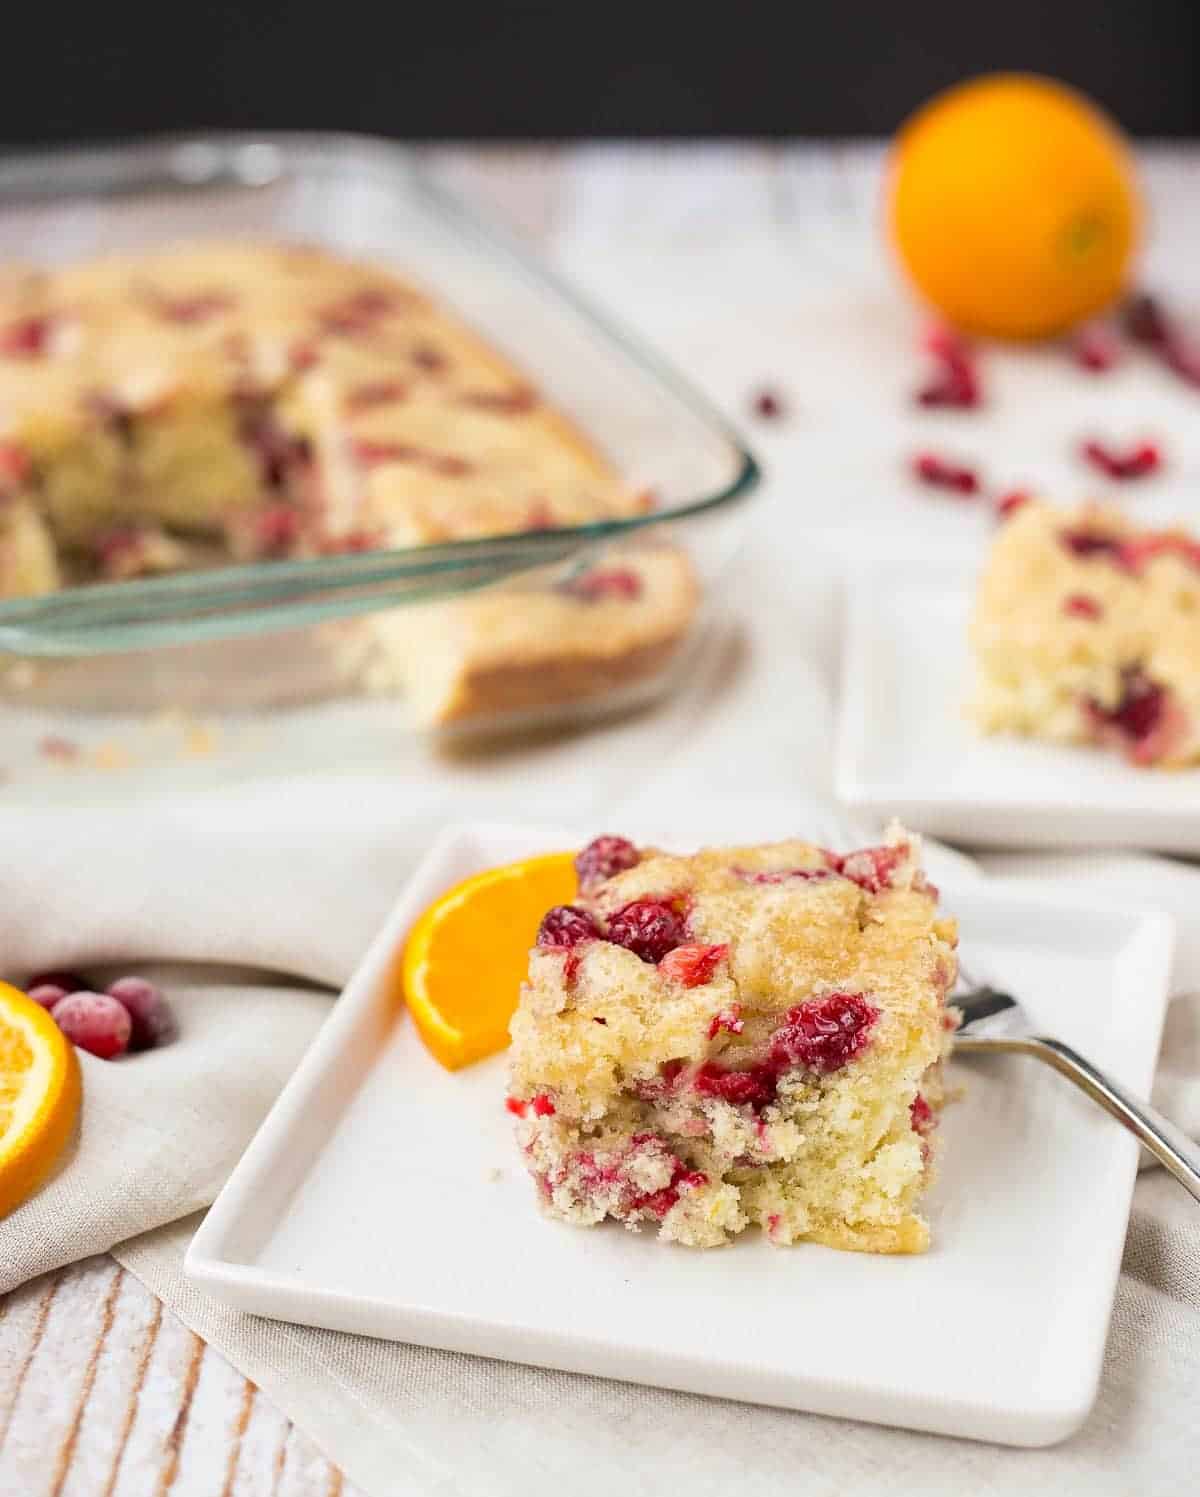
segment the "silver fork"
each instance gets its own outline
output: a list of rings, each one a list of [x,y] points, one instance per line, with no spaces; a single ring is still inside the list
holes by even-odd
[[[1014,1053],[1033,1056],[1065,1076],[1127,1128],[1196,1200],[1200,1201],[1200,1147],[1148,1103],[1132,1094],[1061,1040],[1033,1033],[1029,1020],[1014,997],[987,984],[975,984],[960,968],[960,977],[968,984],[967,991],[952,995],[951,1001],[963,1011],[963,1022],[955,1037],[955,1054]]]

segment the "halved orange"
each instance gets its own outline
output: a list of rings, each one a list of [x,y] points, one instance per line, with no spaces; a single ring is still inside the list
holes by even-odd
[[[553,905],[572,902],[578,890],[572,853],[553,853],[533,857],[473,875],[444,893],[423,913],[410,932],[401,960],[401,979],[405,1001],[428,1048],[445,1067],[455,1070],[504,1048],[508,1042],[508,1024],[515,1010],[542,915]]]
[[[47,1011],[10,986],[0,983],[0,1218],[29,1197],[49,1173],[69,1139],[79,1111],[81,1092],[80,1071],[75,1051]]]

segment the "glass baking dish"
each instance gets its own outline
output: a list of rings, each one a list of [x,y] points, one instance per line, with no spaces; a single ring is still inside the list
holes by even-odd
[[[370,676],[348,646],[356,619],[498,587],[512,594],[558,586],[615,550],[667,545],[687,553],[701,600],[687,643],[695,645],[717,578],[737,546],[742,500],[758,481],[756,462],[721,416],[684,380],[585,303],[516,244],[481,222],[433,181],[412,150],[373,139],[337,136],[238,134],[51,152],[0,161],[0,261],[63,262],[166,243],[236,238],[303,241],[392,266],[455,311],[527,374],[590,438],[627,481],[656,495],[654,513],[578,527],[297,561],[263,562],[145,580],[90,585],[40,597],[0,601],[0,684],[6,701],[33,710],[102,712],[157,707],[239,711],[370,689]],[[613,684],[547,708],[557,716],[624,706],[666,686],[687,655],[682,647],[632,693]],[[528,721],[530,710],[500,701],[465,726],[492,730],[508,719]]]

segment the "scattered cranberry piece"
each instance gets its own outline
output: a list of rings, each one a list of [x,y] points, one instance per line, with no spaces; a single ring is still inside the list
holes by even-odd
[[[774,1100],[777,1092],[777,1070],[765,1065],[752,1066],[742,1070],[729,1070],[715,1062],[708,1062],[699,1068],[693,1079],[694,1090],[700,1095],[711,1097],[736,1105],[748,1105],[758,1108],[764,1107]]]
[[[715,1014],[710,1022],[707,1034],[711,1041],[723,1030],[732,1034],[741,1034],[744,1030],[744,1022],[740,1016],[740,1004],[732,1003],[728,1008]]]
[[[117,999],[107,995],[84,990],[75,992],[60,1000],[52,1011],[52,1016],[63,1034],[78,1047],[102,1059],[112,1059],[125,1053],[129,1046],[132,1028],[132,1022],[128,1011]]]
[[[50,1012],[58,1002],[74,991],[80,991],[78,986],[65,987],[55,982],[48,982],[42,981],[29,986],[26,991],[26,996],[43,1008]]]
[[[285,502],[265,506],[254,514],[252,519],[253,541],[256,554],[262,556],[288,556],[294,548],[299,537],[300,527],[300,513]]]
[[[1111,556],[1115,559],[1120,559],[1122,554],[1122,542],[1119,537],[1097,531],[1081,530],[1064,530],[1059,533],[1060,543],[1078,557],[1085,558],[1097,555]]]
[[[1083,443],[1080,450],[1083,458],[1100,471],[1113,479],[1127,480],[1146,476],[1158,470],[1162,463],[1160,451],[1155,444],[1147,442],[1138,444],[1126,452],[1119,452],[1096,440],[1088,440]]]
[[[47,316],[31,316],[11,323],[0,329],[0,355],[13,357],[34,358],[44,355],[47,351],[53,321]]]
[[[556,1114],[556,1108],[553,1102],[546,1093],[541,1093],[534,1096],[531,1104],[534,1114],[541,1117],[552,1116]]]
[[[175,1037],[176,1029],[173,1015],[160,989],[145,979],[134,976],[122,977],[108,986],[107,994],[119,1001],[129,1014],[131,1021],[130,1049],[136,1051],[146,1050],[168,1043]]]
[[[1162,722],[1167,704],[1167,693],[1163,687],[1154,681],[1139,667],[1126,667],[1122,674],[1122,694],[1115,707],[1109,709],[1090,698],[1086,705],[1090,716],[1099,724],[1115,727],[1135,746],[1150,738]]]
[[[1001,520],[1007,520],[1032,499],[1031,494],[1025,490],[1018,489],[1006,492],[996,500],[996,515]]]
[[[442,372],[446,369],[448,362],[444,354],[439,350],[429,345],[419,345],[410,351],[409,357],[413,365],[429,373],[435,374]]]
[[[770,388],[764,387],[755,394],[752,400],[752,410],[758,418],[768,421],[775,421],[786,415],[786,404],[782,396],[776,391]]]
[[[877,894],[890,887],[894,872],[909,854],[908,844],[900,844],[861,849],[850,853],[839,859],[838,871],[845,877],[856,883],[868,893]]]
[[[636,1197],[630,1204],[630,1211],[647,1210],[660,1219],[679,1201],[681,1187],[698,1188],[707,1183],[707,1175],[699,1171],[688,1170],[681,1160],[675,1159],[670,1185],[651,1194]]]
[[[611,568],[596,570],[582,575],[564,584],[563,591],[588,602],[610,599],[636,600],[642,593],[642,582],[637,573],[627,568]]]
[[[633,900],[614,914],[608,921],[607,940],[630,950],[645,962],[656,965],[671,951],[687,942],[686,922],[670,901],[650,897]]]
[[[927,407],[973,408],[981,403],[982,393],[978,372],[969,345],[952,329],[936,328],[926,338],[926,347],[939,364],[937,375],[917,392],[917,403]]]
[[[320,317],[322,325],[329,332],[350,337],[357,336],[370,330],[377,321],[397,308],[398,302],[396,296],[391,292],[380,289],[369,288],[350,295],[326,308]]]
[[[383,379],[362,384],[349,391],[346,398],[346,407],[353,412],[360,412],[383,405],[396,403],[406,399],[408,387],[399,379]]]
[[[594,839],[575,856],[574,865],[581,889],[587,889],[637,865],[640,860],[640,855],[635,845],[626,838],[610,835],[603,835]]]
[[[0,493],[10,486],[14,487],[22,483],[28,478],[31,471],[31,463],[27,452],[14,442],[0,441]]]
[[[536,938],[537,946],[545,948],[571,948],[583,942],[599,938],[600,933],[590,914],[576,906],[561,905],[551,908],[543,917]]]
[[[925,452],[917,455],[912,462],[912,471],[920,481],[930,486],[947,489],[963,495],[974,495],[979,489],[979,479],[974,470],[948,461],[930,452]]]
[[[228,292],[208,291],[185,297],[159,299],[157,303],[158,309],[162,316],[170,321],[181,324],[196,324],[207,321],[234,308],[234,299]]]
[[[515,1097],[510,1096],[505,1099],[505,1106],[508,1112],[518,1117],[525,1117],[528,1103]]]
[[[690,944],[677,947],[662,958],[658,965],[659,970],[662,975],[686,988],[691,988],[709,983],[717,967],[727,955],[729,948],[727,944]]]
[[[686,1061],[676,1058],[663,1063],[660,1067],[660,1074],[664,1083],[669,1088],[675,1084],[686,1067]]]
[[[1094,324],[1079,331],[1072,344],[1072,353],[1077,364],[1090,372],[1101,373],[1110,371],[1119,361],[1120,354],[1118,344],[1111,328],[1103,324]]]
[[[311,341],[301,341],[292,345],[289,351],[289,365],[296,372],[304,372],[310,369],[320,362],[320,354],[317,348]]]
[[[1102,604],[1096,599],[1088,594],[1076,593],[1068,596],[1063,602],[1063,611],[1066,615],[1093,620],[1102,617],[1104,610]]]
[[[934,1114],[930,1106],[922,1094],[918,1093],[910,1107],[911,1128],[923,1137],[935,1126]]]
[[[1165,310],[1159,301],[1151,295],[1142,293],[1132,297],[1125,307],[1124,320],[1127,334],[1134,342],[1153,349],[1164,349],[1173,341],[1173,331]]]
[[[859,993],[835,992],[823,997],[809,1000],[788,1010],[784,1021],[771,1036],[770,1056],[776,1066],[801,1065],[820,1074],[828,1074],[843,1067],[865,1047],[879,1011]]]

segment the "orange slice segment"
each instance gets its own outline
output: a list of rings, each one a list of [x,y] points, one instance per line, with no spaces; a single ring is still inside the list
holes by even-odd
[[[80,1073],[75,1051],[47,1011],[10,986],[0,983],[0,1218],[27,1199],[48,1174],[70,1137],[79,1111],[81,1091]]]
[[[572,853],[556,853],[538,856],[476,874],[453,887],[426,910],[411,930],[402,956],[401,977],[404,997],[419,1031],[431,1052],[446,1067],[454,1070],[504,1048],[508,1043],[508,1024],[515,1010],[542,915],[553,905],[571,902],[578,891]]]

